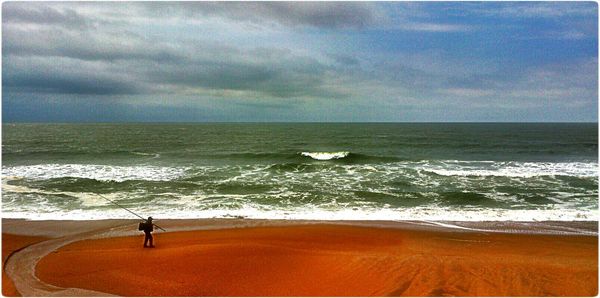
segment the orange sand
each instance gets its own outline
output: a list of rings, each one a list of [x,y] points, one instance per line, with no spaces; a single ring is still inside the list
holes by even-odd
[[[403,230],[320,224],[282,227],[269,227],[166,233],[155,235],[156,249],[142,249],[143,236],[81,241],[66,246],[42,259],[37,265],[37,275],[43,281],[62,287],[78,287],[127,296],[367,296],[375,295],[434,296],[456,295],[469,296],[597,296],[598,274],[598,238],[590,236],[566,236],[466,233]]]
[[[13,252],[28,245],[48,239],[49,238],[44,237],[32,236],[27,236],[8,234],[2,233],[2,260],[3,264],[4,264],[9,255]],[[2,294],[5,296],[21,296],[15,288],[13,282],[7,275],[3,269],[2,271]]]

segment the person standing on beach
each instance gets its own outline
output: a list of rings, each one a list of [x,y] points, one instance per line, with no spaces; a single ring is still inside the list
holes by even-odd
[[[149,248],[154,248],[153,241],[152,230],[153,232],[154,225],[152,222],[153,218],[152,217],[148,217],[148,218],[144,224],[143,229],[143,230],[145,234],[144,244],[144,248],[151,247]],[[146,244],[149,242],[149,245]]]

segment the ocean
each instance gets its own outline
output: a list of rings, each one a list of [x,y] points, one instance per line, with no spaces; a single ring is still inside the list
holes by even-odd
[[[3,218],[50,219],[98,219],[135,218],[132,214],[102,198],[99,194],[141,215],[160,219],[191,218],[245,218],[343,220],[558,221],[598,220],[598,124],[534,123],[260,123],[168,124],[13,124],[5,123],[2,127],[2,214]]]

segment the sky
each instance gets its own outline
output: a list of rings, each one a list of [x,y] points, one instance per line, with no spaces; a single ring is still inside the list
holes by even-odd
[[[598,4],[594,2],[2,2],[2,122],[411,122],[598,122]]]

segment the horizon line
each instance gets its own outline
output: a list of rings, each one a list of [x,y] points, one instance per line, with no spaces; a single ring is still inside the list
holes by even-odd
[[[41,121],[37,122],[24,121],[2,122],[2,125],[7,124],[470,124],[482,124],[486,123],[493,124],[563,124],[591,124],[598,124],[598,120],[594,121],[154,121],[79,121],[57,122],[52,121],[46,122]]]

